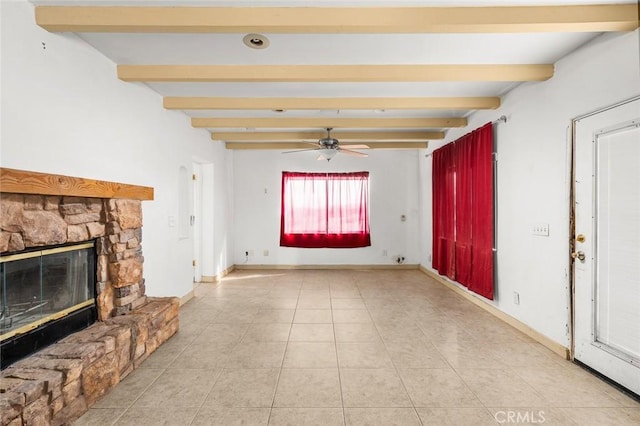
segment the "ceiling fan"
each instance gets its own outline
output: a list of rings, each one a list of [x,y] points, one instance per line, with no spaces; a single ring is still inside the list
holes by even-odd
[[[323,138],[319,139],[317,143],[309,143],[318,147],[314,148],[304,149],[284,152],[284,154],[307,151],[319,151],[318,160],[325,160],[329,161],[338,153],[361,157],[368,157],[368,154],[352,150],[355,149],[368,149],[369,145],[344,145],[344,147],[340,146],[338,139],[332,138],[330,133],[334,128],[326,128],[327,136]]]

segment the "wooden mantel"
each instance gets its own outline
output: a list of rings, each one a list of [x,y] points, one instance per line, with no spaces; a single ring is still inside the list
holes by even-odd
[[[9,193],[86,197],[107,199],[111,198],[141,200],[154,200],[154,188],[141,186],[60,175],[42,173],[4,168],[0,168],[0,192]]]

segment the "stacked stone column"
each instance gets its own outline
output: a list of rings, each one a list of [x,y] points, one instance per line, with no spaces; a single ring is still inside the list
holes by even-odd
[[[100,318],[104,319],[111,316],[125,314],[146,302],[143,272],[143,258],[141,245],[142,237],[142,214],[140,201],[130,200],[105,200],[106,236],[100,239],[98,247],[98,264],[103,274],[98,276],[98,282],[99,298],[104,311],[100,313]]]

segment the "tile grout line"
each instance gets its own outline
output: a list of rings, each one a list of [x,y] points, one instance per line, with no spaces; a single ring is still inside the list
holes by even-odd
[[[268,418],[267,419],[267,425],[270,423],[273,412],[274,406],[279,384],[283,369],[285,358],[286,360],[287,351],[292,330],[295,319],[295,316],[300,295],[302,284],[298,290],[298,295],[296,299],[296,306],[294,309],[294,314],[290,324],[288,336],[285,345],[283,356],[274,388],[272,400]]]
[[[425,425],[424,424],[417,411],[415,404],[412,397],[407,388],[395,362],[391,358],[386,342],[382,335],[381,335],[377,325],[373,319],[369,310],[368,306],[365,304],[368,313],[384,347],[386,352],[401,383],[411,404],[411,407],[421,425]],[[394,296],[397,303],[397,297]]]
[[[347,425],[346,418],[346,412],[344,402],[344,396],[342,384],[342,375],[338,356],[337,341],[334,318],[333,317],[333,299],[331,296],[331,290],[329,287],[329,299],[330,309],[332,321],[332,325],[336,363],[338,373],[339,387],[341,400],[343,424]]]
[[[219,370],[213,381],[209,390],[203,399],[195,414],[190,423],[191,426],[204,406],[215,385],[226,370],[225,365],[221,368],[215,370]],[[235,344],[231,350],[231,353],[240,342],[244,336],[248,331],[248,326],[247,328],[236,344]],[[222,281],[216,284],[216,288],[222,287]],[[225,311],[223,310],[215,315],[216,318]],[[191,344],[195,343],[197,337],[195,338]],[[203,330],[200,334],[204,333],[204,328]],[[186,348],[182,351],[186,350]]]

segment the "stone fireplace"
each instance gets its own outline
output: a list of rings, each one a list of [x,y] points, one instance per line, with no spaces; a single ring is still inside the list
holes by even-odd
[[[98,318],[104,320],[113,316],[126,313],[146,302],[142,271],[143,259],[141,246],[142,234],[142,222],[141,201],[128,199],[98,199],[82,197],[51,196],[1,193],[0,202],[1,211],[0,228],[0,253],[21,251],[30,248],[96,240],[97,262],[96,286]]]
[[[0,376],[0,400],[1,424],[64,424],[78,417],[101,396],[139,365],[178,329],[178,300],[174,298],[151,298],[146,296],[143,272],[141,201],[153,199],[152,188],[0,168],[0,254],[5,260],[32,256],[32,252],[65,251],[73,243],[91,246],[95,264],[94,289],[88,288],[90,296],[84,304],[92,304],[97,322],[56,342],[47,342],[38,346],[39,351],[20,360],[11,358],[11,366],[2,365],[3,370]],[[15,332],[7,333],[8,329],[23,331],[26,336],[36,332],[48,337],[53,335],[43,327],[52,321],[35,322],[26,327],[8,327],[8,300],[14,300],[12,320],[25,318],[24,309],[39,309],[58,300],[58,296],[27,302],[24,295],[14,295],[8,298],[3,293],[3,329],[0,334],[16,340]],[[50,316],[66,319],[72,314],[63,310],[63,314]],[[55,286],[57,293],[65,293]],[[55,269],[44,269],[50,273]]]

